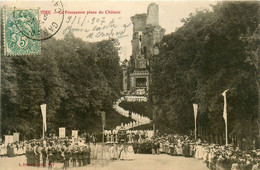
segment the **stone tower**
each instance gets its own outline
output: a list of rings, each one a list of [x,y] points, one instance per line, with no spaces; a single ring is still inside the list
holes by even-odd
[[[128,88],[128,61],[125,59],[122,64],[121,66],[122,68],[122,72],[123,74],[122,79],[123,83],[122,81],[123,85],[123,92],[127,92]]]
[[[159,26],[159,10],[158,5],[157,5],[154,3],[153,3],[149,5],[147,11],[147,18],[146,25],[157,26]]]
[[[132,46],[132,53],[131,60],[133,61],[128,64],[134,69],[130,72],[129,77],[130,81],[129,88],[132,94],[137,95],[146,95],[148,94],[151,78],[149,64],[154,55],[158,54],[158,47],[156,46],[161,40],[166,30],[159,26],[159,9],[157,4],[153,3],[148,6],[147,14],[137,14],[131,17],[131,20],[133,25]]]

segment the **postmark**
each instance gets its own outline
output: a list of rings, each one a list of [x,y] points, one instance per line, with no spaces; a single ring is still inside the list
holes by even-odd
[[[40,41],[33,40],[36,39],[40,39],[39,17],[39,9],[4,9],[4,43],[4,54],[7,55],[37,55],[41,53],[41,50]],[[28,38],[29,37],[33,37],[34,39]]]
[[[29,36],[28,39],[29,38],[40,41],[42,40],[46,40],[52,37],[58,33],[61,28],[63,24],[64,18],[64,8],[62,2],[59,0],[53,0],[51,1],[47,1],[41,4],[41,6],[39,6],[40,12],[39,10],[40,22],[40,39],[39,39],[32,37]],[[45,7],[47,6],[48,8]]]
[[[43,3],[40,4],[40,6],[38,6],[39,12],[39,19],[40,33],[40,37],[36,37],[31,35],[26,34],[21,26],[17,24],[16,25],[19,31],[25,36],[30,39],[39,41],[46,40],[56,35],[62,26],[64,19],[64,10],[62,2],[58,0],[53,0],[51,1],[47,1]],[[46,7],[47,5],[47,9]]]

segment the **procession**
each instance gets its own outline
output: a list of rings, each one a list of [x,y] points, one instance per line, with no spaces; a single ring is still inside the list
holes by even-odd
[[[34,140],[21,142],[7,145],[7,147],[1,144],[1,157],[5,156],[12,157],[24,155],[26,156],[26,166],[44,167],[55,168],[61,168],[66,169],[72,167],[79,167],[86,166],[91,163],[92,160],[135,160],[135,154],[154,154],[158,155],[163,154],[167,154],[173,156],[178,156],[191,157],[195,159],[203,160],[209,169],[229,169],[233,170],[246,169],[255,170],[259,168],[260,160],[260,149],[257,149],[245,151],[240,150],[239,148],[231,145],[227,146],[224,146],[203,142],[199,139],[198,141],[190,140],[188,136],[182,136],[170,134],[160,134],[158,131],[157,134],[151,138],[147,136],[143,138],[139,137],[137,132],[133,141],[125,139],[120,144],[116,138],[115,142],[108,140],[103,143],[101,141],[93,140],[87,140],[87,137],[78,139],[60,138],[62,139],[56,137],[43,140]],[[134,131],[126,135],[135,134]]]
[[[7,0],[0,3],[1,19],[1,55],[0,170],[65,169],[146,170],[260,170],[260,57],[259,52],[260,28],[259,19],[260,3],[256,1],[137,1],[77,1],[73,2],[60,0],[20,2]]]

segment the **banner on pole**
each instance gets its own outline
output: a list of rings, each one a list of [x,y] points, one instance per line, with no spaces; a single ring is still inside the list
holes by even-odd
[[[224,98],[224,106],[223,113],[223,117],[225,121],[225,124],[227,124],[227,106],[226,93],[228,90],[225,90],[222,94]]]
[[[194,114],[194,118],[196,122],[198,110],[198,104],[193,104]]]
[[[65,129],[66,131],[65,127],[61,127],[60,129],[59,127],[59,138],[65,138],[66,136]]]
[[[103,126],[105,126],[105,119],[106,113],[105,112],[101,112],[102,122]]]
[[[19,143],[19,133],[13,133],[13,142],[14,142],[18,141]]]
[[[46,117],[46,104],[42,104],[41,106],[41,110],[43,119],[43,124],[44,132],[48,131],[47,130]]]
[[[77,140],[78,136],[78,130],[72,130],[72,136],[73,140],[75,137]]]
[[[13,135],[5,135],[5,144],[7,147],[8,143],[11,143],[9,144],[13,143]]]

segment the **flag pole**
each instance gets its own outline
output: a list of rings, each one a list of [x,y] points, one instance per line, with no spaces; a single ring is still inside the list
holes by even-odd
[[[104,143],[104,134],[105,124],[105,120],[106,112],[102,111],[101,113],[102,123],[102,143]]]
[[[197,120],[196,122],[197,118],[197,113],[198,105],[197,104],[193,104],[194,112],[194,120],[195,124],[194,122],[195,127],[194,131],[195,137],[195,141],[197,141]]]
[[[44,130],[45,132],[44,123],[44,119],[43,122],[43,140],[44,138]]]
[[[228,144],[228,137],[227,124],[227,119],[226,121],[225,127],[226,139],[226,147]]]
[[[40,106],[42,114],[43,122],[43,132],[42,137],[44,140],[45,135],[44,137],[45,134],[44,133],[46,130],[47,129],[46,124],[46,104],[44,104],[40,105]]]
[[[222,94],[224,98],[224,106],[223,113],[223,117],[225,121],[225,138],[226,136],[225,142],[226,147],[228,144],[228,128],[227,130],[228,125],[226,124],[228,124],[227,117],[227,105],[226,92],[230,89],[226,89],[228,90],[225,90]]]
[[[197,141],[197,128],[196,117],[195,119],[195,133],[194,131],[195,135],[195,141]]]

